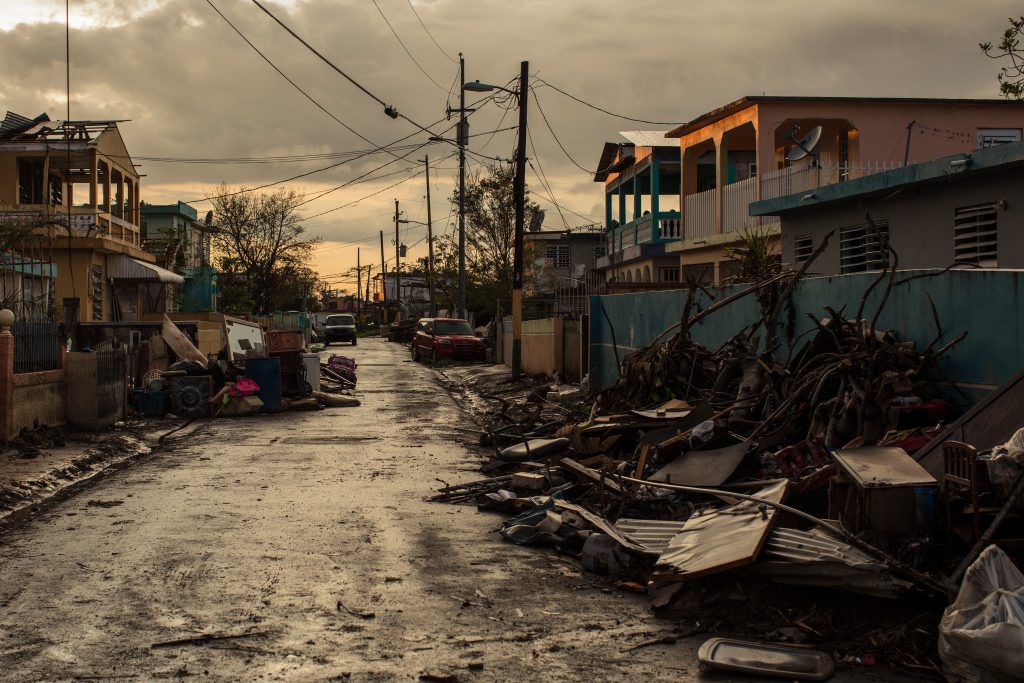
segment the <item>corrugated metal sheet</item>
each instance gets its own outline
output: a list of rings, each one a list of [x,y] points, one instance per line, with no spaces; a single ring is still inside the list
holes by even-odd
[[[665,137],[666,131],[620,131],[619,134],[627,140],[637,146],[652,147],[678,147],[679,143],[677,139]]]
[[[108,258],[107,271],[108,277],[115,279],[126,279],[156,281],[164,283],[181,284],[185,282],[184,277],[153,264],[122,255],[115,255]]]
[[[615,527],[626,536],[637,543],[659,553],[666,547],[674,536],[682,531],[686,521],[632,519],[622,518],[615,523]]]

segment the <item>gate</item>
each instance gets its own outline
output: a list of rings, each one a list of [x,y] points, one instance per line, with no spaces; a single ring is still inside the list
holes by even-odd
[[[14,372],[17,374],[39,372],[60,369],[60,348],[64,340],[64,336],[60,323],[52,322],[30,322],[18,321],[11,327],[14,338]]]
[[[100,427],[112,425],[124,418],[127,395],[127,378],[128,360],[127,351],[123,348],[95,351],[97,367],[97,413],[98,423]]]
[[[581,362],[581,338],[580,333],[581,325],[579,319],[564,319],[562,329],[562,360],[563,380],[567,382],[578,382],[582,379]]]

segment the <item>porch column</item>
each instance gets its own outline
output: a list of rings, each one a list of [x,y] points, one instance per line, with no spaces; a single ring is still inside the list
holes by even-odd
[[[728,147],[723,133],[715,137],[716,153],[715,220],[715,230],[716,234],[723,234],[724,220],[723,216],[725,207],[723,194],[724,188],[728,183]]]
[[[111,200],[111,168],[109,163],[105,163],[105,170],[103,186],[103,204],[107,213],[112,213]]]
[[[14,353],[14,338],[11,332],[11,327],[15,320],[14,312],[4,308],[0,313],[0,443],[6,443],[15,435],[12,433],[13,415]]]
[[[607,228],[611,226],[612,216],[612,194],[606,191],[605,198],[605,216],[606,222],[605,227]]]
[[[112,214],[120,218],[124,219],[125,215],[124,207],[125,209],[125,184],[123,174],[119,173],[116,184],[115,192],[116,210],[111,211]]]
[[[624,192],[624,188],[622,184],[621,177],[617,188],[618,198],[618,218],[620,226],[626,224],[626,210]]]
[[[660,166],[657,157],[652,155],[650,171],[651,183],[651,205],[652,227],[652,239],[657,240],[660,236],[660,223],[659,219],[660,201]]]
[[[642,212],[642,195],[639,174],[635,174],[633,178],[633,220],[640,219]]]
[[[98,205],[98,160],[96,150],[90,151],[90,172],[89,181],[90,185],[89,196],[89,205],[95,210]]]

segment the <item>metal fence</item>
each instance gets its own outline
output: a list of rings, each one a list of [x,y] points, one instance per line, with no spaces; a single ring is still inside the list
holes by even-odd
[[[60,368],[60,348],[65,338],[61,324],[56,322],[27,322],[22,321],[13,323],[12,332],[14,339],[14,373],[19,374],[55,370]]]

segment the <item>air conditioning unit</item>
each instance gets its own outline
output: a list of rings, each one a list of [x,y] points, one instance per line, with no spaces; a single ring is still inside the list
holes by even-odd
[[[201,417],[210,415],[211,376],[186,376],[173,378],[170,385],[171,411],[178,416],[193,417]]]

